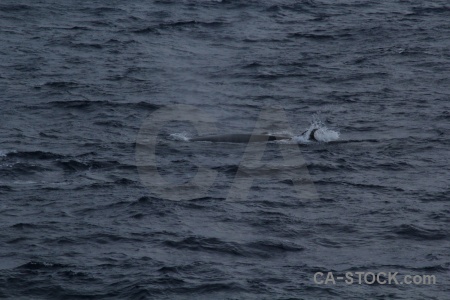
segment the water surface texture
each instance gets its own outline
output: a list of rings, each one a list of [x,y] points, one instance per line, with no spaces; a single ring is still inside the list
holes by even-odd
[[[448,299],[450,292],[450,182],[449,178],[450,80],[450,7],[448,1],[277,0],[167,1],[43,1],[0,0],[0,298],[15,299]],[[200,130],[193,124],[176,118],[161,128],[155,149],[158,172],[177,188],[200,172],[199,165],[217,174],[206,193],[192,197],[188,188],[178,191],[188,199],[174,201],[144,183],[136,164],[136,142],[144,123],[182,104],[213,120],[216,131],[223,134],[253,132],[256,122],[266,107],[281,107],[286,115],[260,130],[294,136],[299,144],[265,143],[261,169],[239,173],[245,157],[260,153],[244,144],[189,142]],[[341,274],[348,272],[397,272],[404,275],[435,275],[436,285],[316,284],[312,277],[318,272]],[[317,125],[332,134],[329,140],[311,144],[301,139],[300,133]],[[246,193],[238,187],[237,199],[226,200],[237,178],[252,179],[251,187]],[[313,184],[312,197],[302,197],[295,188]],[[200,129],[212,129],[214,124],[201,121]],[[291,159],[283,162],[283,152]]]

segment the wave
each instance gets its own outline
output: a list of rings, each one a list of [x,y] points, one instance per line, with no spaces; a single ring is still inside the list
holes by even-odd
[[[265,11],[272,12],[279,12],[284,10],[289,11],[305,13],[312,11],[311,9],[313,9],[318,5],[312,0],[305,0],[303,1],[291,4],[277,4],[271,5],[265,9],[267,10]]]
[[[64,265],[64,264],[45,262],[35,261],[31,261],[17,267],[16,269],[29,270],[37,270],[48,269],[46,270],[53,269],[57,269],[69,267],[69,265]]]
[[[263,257],[265,258],[277,255],[281,252],[299,252],[304,251],[303,247],[293,243],[269,241],[258,241],[241,244],[236,242],[227,242],[217,238],[209,237],[192,236],[176,241],[165,241],[164,244],[177,249],[187,249],[197,251],[217,252],[236,256],[259,257]]]
[[[298,33],[292,33],[287,35],[289,36],[287,37],[296,38],[303,38],[315,40],[334,40],[335,38],[333,35],[319,34]]]
[[[43,85],[45,86],[53,88],[70,89],[77,88],[81,86],[79,83],[67,81],[49,81],[51,82],[47,82]]]
[[[210,21],[212,22],[205,21],[201,21],[191,20],[189,21],[179,21],[163,23],[152,26],[148,26],[146,27],[133,30],[132,32],[139,34],[153,33],[154,34],[160,34],[162,30],[190,28],[194,27],[195,28],[199,27],[208,28],[216,28],[221,27],[226,25],[226,23],[217,21]]]
[[[172,22],[160,24],[157,26],[160,28],[166,28],[179,27],[194,26],[211,27],[215,28],[226,24],[223,22],[213,21],[209,22],[192,20],[190,21],[182,21]]]
[[[5,12],[16,12],[20,11],[33,10],[33,7],[28,5],[18,4],[12,4],[14,5],[6,4],[1,4],[0,7],[0,11]]]
[[[436,14],[450,14],[450,6],[440,6],[438,7],[413,7],[412,9],[412,13],[407,14],[409,15],[414,15],[418,16]]]
[[[422,228],[416,225],[404,224],[393,230],[396,234],[408,239],[421,240],[445,240],[449,235],[448,231],[431,229]]]
[[[51,171],[51,169],[38,165],[34,164],[22,163],[15,163],[11,165],[10,165],[6,168],[1,168],[0,170],[0,174],[2,175],[9,176],[13,177],[17,175],[32,175],[32,174],[44,172]],[[32,183],[36,183],[33,181],[25,181],[26,184]]]
[[[8,192],[13,191],[13,188],[11,186],[5,185],[0,185],[0,191],[3,191]]]
[[[109,101],[103,100],[68,100],[66,101],[52,101],[31,106],[25,106],[28,108],[38,109],[57,108],[65,109],[69,108],[74,109],[98,109],[107,107],[114,108],[119,108],[124,107],[132,109],[136,109],[155,110],[160,108],[162,106],[142,101],[134,103],[116,102]]]
[[[128,165],[124,165],[116,161],[97,161],[95,160],[83,162],[76,160],[72,159],[67,161],[58,161],[57,164],[65,170],[68,171],[81,171],[97,169],[106,169],[110,168],[121,169],[134,169],[136,166]]]
[[[21,152],[13,151],[15,152],[10,152],[5,156],[10,157],[28,159],[37,159],[41,160],[56,159],[60,159],[66,157],[66,156],[50,152],[38,151],[27,151]],[[0,155],[1,157],[1,153],[0,151]]]

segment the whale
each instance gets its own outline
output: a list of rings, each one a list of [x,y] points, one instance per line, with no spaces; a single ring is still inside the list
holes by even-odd
[[[262,142],[282,140],[290,140],[293,138],[289,136],[266,134],[226,134],[222,135],[215,135],[199,137],[193,138],[189,141],[213,142],[230,143],[241,143],[258,142]],[[314,134],[318,129],[313,129],[308,136],[308,140],[317,141]],[[302,134],[304,134],[308,131],[306,131]]]
[[[238,143],[261,142],[280,140],[287,140],[291,138],[287,136],[280,136],[265,134],[225,134],[223,135],[216,135],[193,138],[192,137],[191,141],[200,141],[215,142]]]

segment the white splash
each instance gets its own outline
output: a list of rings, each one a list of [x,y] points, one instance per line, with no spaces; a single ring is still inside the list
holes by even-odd
[[[0,157],[5,157],[10,153],[15,153],[18,151],[13,150],[9,151],[5,150],[1,150],[0,148]]]
[[[169,139],[171,140],[180,141],[189,141],[190,139],[189,134],[186,132],[183,132],[179,133],[174,133],[169,135]]]
[[[325,143],[338,140],[340,136],[339,132],[328,128],[320,118],[318,114],[314,114],[309,128],[303,133],[301,135],[295,136],[292,138],[291,142],[303,144],[314,142],[308,139],[312,131],[316,129],[314,136],[317,141]]]

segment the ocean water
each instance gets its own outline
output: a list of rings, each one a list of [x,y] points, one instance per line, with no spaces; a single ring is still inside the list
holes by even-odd
[[[450,181],[449,177],[450,81],[450,7],[448,1],[277,0],[69,1],[24,1],[0,0],[0,297],[7,299],[450,299]],[[350,272],[397,272],[401,275],[434,275],[437,282],[430,285],[315,283],[314,274],[332,272],[338,277]],[[292,141],[244,144],[191,142],[190,137],[210,133],[280,133],[294,137]],[[301,133],[319,127],[319,142],[306,141]],[[161,178],[166,186],[155,186]]]

